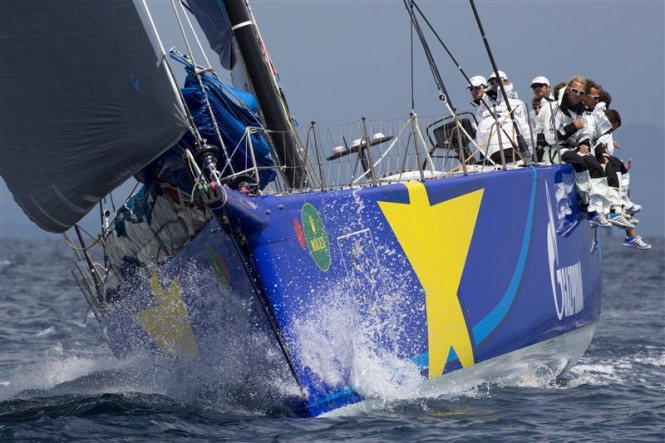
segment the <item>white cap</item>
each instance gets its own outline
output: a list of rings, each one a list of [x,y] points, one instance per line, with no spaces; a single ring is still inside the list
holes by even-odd
[[[548,86],[550,86],[550,82],[549,81],[546,77],[542,76],[536,76],[532,81],[530,86],[532,87],[536,84],[544,84]]]
[[[508,80],[508,78],[506,74],[503,71],[499,70],[497,74],[497,72],[492,73],[489,77],[488,75],[488,81],[490,80],[498,77],[499,78],[502,80]]]
[[[470,84],[466,87],[469,89],[473,87],[481,86],[485,86],[488,84],[487,83],[486,79],[482,76],[478,75],[471,78],[470,79]]]

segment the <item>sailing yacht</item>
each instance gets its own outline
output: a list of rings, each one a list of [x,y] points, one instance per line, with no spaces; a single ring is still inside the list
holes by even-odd
[[[255,393],[258,382],[280,380],[266,396],[304,417],[332,413],[382,396],[374,381],[408,386],[414,393],[462,382],[484,383],[507,377],[519,367],[560,376],[581,357],[589,345],[601,311],[602,263],[594,230],[583,225],[570,165],[534,163],[523,149],[519,163],[490,164],[483,160],[482,148],[474,144],[472,116],[459,114],[423,120],[413,111],[403,120],[386,123],[363,119],[334,135],[314,124],[298,131],[248,3],[243,0],[173,2],[178,21],[185,28],[195,19],[225,68],[235,73],[235,86],[223,82],[211,67],[198,64],[191,53],[164,50],[147,2],[124,0],[110,2],[6,0],[0,3],[0,63],[3,67],[0,120],[0,173],[23,211],[42,229],[63,234],[76,247],[73,273],[113,352],[120,357],[146,353],[205,370],[212,379],[238,382],[236,388]],[[113,214],[104,197],[132,176],[139,189]],[[99,204],[103,233],[88,238],[76,223]],[[406,19],[419,28],[418,14],[412,3]],[[357,366],[367,359],[381,363],[371,369]],[[186,80],[179,86],[174,71],[184,69]]]

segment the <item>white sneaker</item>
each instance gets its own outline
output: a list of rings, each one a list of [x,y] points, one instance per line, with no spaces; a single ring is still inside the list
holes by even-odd
[[[646,250],[651,249],[651,245],[643,241],[641,236],[637,235],[636,237],[626,237],[623,242],[623,246],[634,249],[641,250]]]
[[[595,213],[589,220],[589,222],[590,226],[595,227],[609,227],[613,226],[611,224],[604,215],[600,213]]]
[[[624,229],[631,229],[636,226],[628,220],[623,214],[611,213],[607,218],[608,221],[615,226]]]
[[[642,206],[641,205],[630,202],[630,205],[625,207],[625,212],[630,215],[634,215],[642,210]]]

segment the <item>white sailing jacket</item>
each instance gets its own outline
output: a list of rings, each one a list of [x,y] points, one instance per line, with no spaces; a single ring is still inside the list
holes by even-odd
[[[552,121],[553,123],[553,130],[545,133],[547,143],[551,145],[556,144],[557,140],[560,142],[562,151],[577,147],[581,142],[590,141],[593,137],[595,129],[595,121],[592,113],[585,112],[585,107],[581,104],[574,109],[562,110],[562,102],[566,92],[565,86],[559,92],[559,97]],[[570,126],[573,120],[580,118],[584,121],[584,126],[578,130]]]
[[[491,110],[482,105],[481,120],[477,130],[476,141],[484,156],[488,157],[499,151],[501,146],[506,149],[517,147],[517,134],[507,107],[504,100],[490,103]],[[525,104],[521,100],[509,98],[509,103],[512,110],[517,127],[525,141],[530,151],[532,151],[532,146],[530,134],[530,130],[526,116],[528,111]]]
[[[536,134],[544,134],[548,145],[554,145],[556,141],[554,138],[555,124],[553,116],[555,116],[558,108],[558,102],[552,97],[547,98],[542,98],[540,102],[540,107],[535,122],[536,130]]]

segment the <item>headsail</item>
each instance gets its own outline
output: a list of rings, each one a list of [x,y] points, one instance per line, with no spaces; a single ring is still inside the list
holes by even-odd
[[[221,66],[230,73],[233,86],[254,93],[251,82],[248,77],[242,55],[237,47],[231,27],[231,23],[223,1],[197,0],[187,0],[188,7],[203,31],[211,49],[217,54]]]
[[[189,8],[201,27],[212,49],[218,54],[220,63],[222,67],[228,70],[232,70],[237,62],[237,55],[234,47],[231,26],[226,10],[222,2],[203,0],[188,0]]]
[[[0,172],[19,205],[37,225],[50,232],[63,232],[79,220],[105,195],[178,140],[186,131],[185,111],[152,29],[144,25],[142,5],[137,6],[130,0],[95,2],[84,0],[2,0],[0,7]]]

